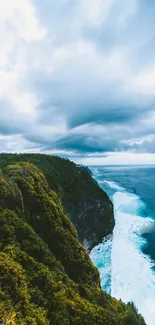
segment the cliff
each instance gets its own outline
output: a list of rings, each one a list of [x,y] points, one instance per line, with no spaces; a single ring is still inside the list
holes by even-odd
[[[18,156],[7,156],[1,155],[0,190],[0,309],[0,319],[2,324],[9,325],[110,325],[146,325],[143,319],[137,312],[132,304],[125,305],[100,290],[100,281],[98,271],[91,261],[86,251],[78,240],[76,229],[68,218],[66,214],[61,201],[56,192],[52,190],[50,180],[42,171],[44,166],[42,161],[39,163],[43,165],[40,169],[35,165],[29,162],[18,162]],[[60,183],[56,182],[55,186],[64,199],[63,188]],[[63,171],[67,180],[67,172]],[[55,176],[58,181],[58,175]],[[64,189],[66,185],[64,181]]]
[[[51,189],[57,193],[63,205],[68,216],[73,223],[77,230],[80,242],[86,247],[88,251],[93,247],[101,242],[103,238],[112,233],[114,225],[114,221],[113,206],[107,195],[99,186],[92,177],[91,173],[87,167],[79,166],[67,159],[45,155],[33,154],[24,154],[14,155],[0,154],[0,168],[16,162],[25,162],[27,161],[35,164],[45,175]]]

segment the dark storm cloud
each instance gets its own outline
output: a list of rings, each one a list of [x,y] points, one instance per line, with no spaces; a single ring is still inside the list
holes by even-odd
[[[140,97],[136,98],[120,90],[119,86],[121,87],[120,83],[116,84],[106,85],[106,82],[100,83],[100,78],[94,74],[89,78],[85,77],[81,77],[80,80],[72,75],[67,77],[67,72],[62,70],[62,75],[58,76],[55,75],[49,79],[49,77],[45,75],[41,75],[38,81],[35,82],[35,89],[44,100],[41,104],[38,110],[38,120],[42,123],[50,125],[57,116],[62,116],[66,121],[69,129],[71,129],[84,124],[93,123],[106,125],[110,124],[119,125],[133,125],[141,120],[141,118],[146,118],[150,113],[154,111],[154,100],[151,100],[149,104],[142,102]],[[82,69],[80,72],[82,76]]]
[[[80,135],[77,134],[73,135],[69,135],[60,140],[55,143],[55,147],[59,149],[65,150],[69,151],[70,150],[76,153],[83,153],[101,152],[112,151],[114,147],[114,140],[104,141],[101,138],[99,142],[99,138],[97,136],[85,135]]]

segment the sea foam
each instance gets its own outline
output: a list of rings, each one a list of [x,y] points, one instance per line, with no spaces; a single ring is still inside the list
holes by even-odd
[[[93,249],[90,254],[90,256],[92,260],[98,268],[100,272],[101,284],[102,289],[106,291],[106,292],[110,294],[111,292],[111,263],[112,245],[112,238],[106,238],[106,240],[101,244],[100,244]],[[101,257],[105,256],[104,257],[104,258]]]
[[[112,188],[118,190],[123,190],[123,187],[120,187],[116,182],[104,180],[103,182],[107,184]]]
[[[146,240],[141,235],[141,229],[146,228],[151,226],[154,221],[150,218],[142,217],[142,212],[144,208],[144,204],[137,195],[129,193],[123,188],[118,185],[114,182],[108,182],[108,185],[114,190],[116,190],[113,196],[114,209],[115,215],[115,226],[113,234],[113,238],[101,244],[92,250],[91,257],[93,261],[99,269],[101,277],[102,288],[108,292],[110,292],[113,296],[126,302],[133,301],[138,310],[144,317],[147,325],[154,325],[155,319],[155,275],[153,269],[154,264],[148,256],[142,253],[142,247],[146,244]]]

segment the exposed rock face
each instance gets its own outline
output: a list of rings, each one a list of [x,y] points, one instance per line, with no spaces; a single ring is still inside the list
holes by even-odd
[[[81,167],[77,167],[79,170],[79,180],[77,177],[72,185],[73,192],[74,190],[74,186],[78,187],[78,183],[82,182],[82,188],[81,185],[76,193],[76,197],[77,203],[69,207],[65,201],[65,196],[64,199],[64,206],[66,206],[66,209],[71,220],[76,228],[78,232],[78,236],[81,243],[85,246],[88,251],[93,247],[101,242],[103,238],[112,233],[114,226],[114,220],[113,205],[105,192],[101,189],[97,183],[92,177],[90,172],[88,168]]]
[[[114,220],[113,205],[105,192],[101,189],[96,181],[92,177],[91,171],[86,167],[74,163],[66,159],[44,155],[34,154],[7,155],[3,154],[0,157],[0,166],[6,162],[7,163],[28,161],[37,165],[45,175],[51,188],[56,191],[63,204],[64,207],[70,219],[73,223],[78,233],[78,237],[81,243],[89,250],[101,242],[103,238],[112,233],[114,226]]]

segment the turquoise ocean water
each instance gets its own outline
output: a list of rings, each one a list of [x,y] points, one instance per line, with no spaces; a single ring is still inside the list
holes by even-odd
[[[102,243],[93,249],[90,255],[93,261],[98,268],[100,272],[102,288],[113,296],[126,302],[133,301],[140,312],[145,318],[147,325],[155,325],[155,167],[145,166],[115,166],[111,167],[105,166],[103,167],[92,167],[91,169],[94,177],[109,196],[114,203],[115,221],[115,226],[113,236],[109,237]]]

